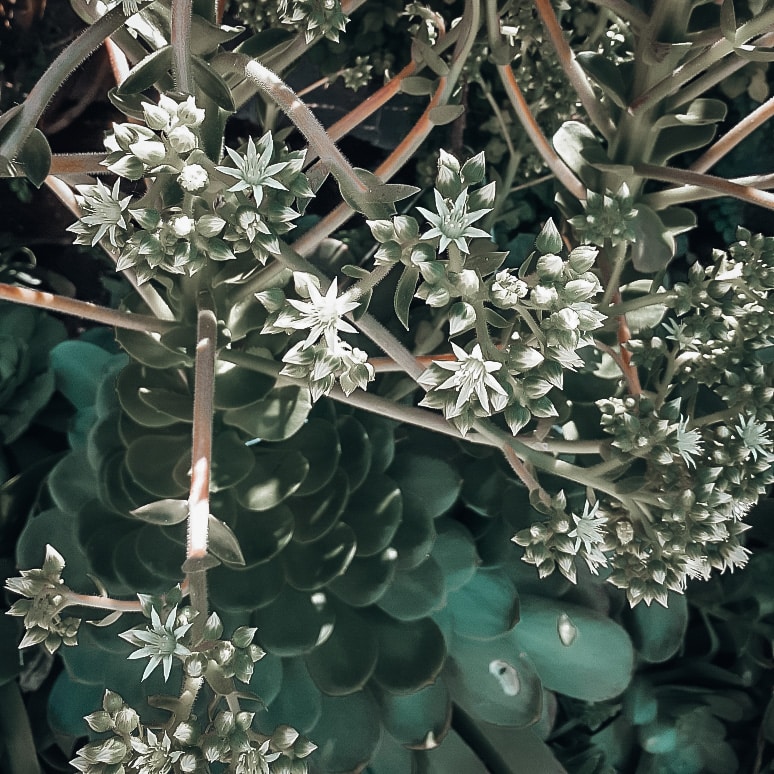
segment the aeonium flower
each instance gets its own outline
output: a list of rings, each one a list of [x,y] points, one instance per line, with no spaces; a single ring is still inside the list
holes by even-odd
[[[272,135],[268,131],[258,142],[257,147],[251,136],[248,140],[247,148],[244,155],[226,146],[226,151],[237,168],[222,166],[216,167],[218,171],[237,179],[236,183],[228,190],[232,192],[245,191],[252,191],[256,206],[260,205],[263,199],[263,188],[267,187],[279,190],[287,190],[285,186],[273,177],[288,166],[288,162],[270,163],[274,148]]]
[[[162,663],[165,681],[169,678],[174,656],[183,657],[190,655],[191,651],[179,641],[191,627],[193,623],[188,623],[175,627],[177,615],[177,607],[173,607],[163,625],[155,606],[151,611],[151,626],[144,629],[131,629],[118,635],[123,639],[141,648],[128,656],[129,660],[150,657],[150,660],[143,673],[142,680],[146,679],[158,665]]]
[[[444,252],[452,241],[462,253],[469,253],[467,238],[483,237],[489,238],[489,233],[471,225],[489,212],[489,208],[477,210],[471,212],[467,212],[468,193],[465,187],[457,197],[455,201],[445,200],[438,190],[434,190],[434,195],[437,213],[435,213],[421,207],[416,207],[431,224],[432,228],[423,235],[422,239],[431,239],[435,237],[440,237],[439,251]]]
[[[76,187],[80,195],[75,196],[84,213],[79,220],[66,229],[76,234],[76,243],[95,246],[106,234],[112,246],[121,247],[124,243],[124,232],[129,228],[125,215],[131,201],[132,196],[120,197],[119,180],[115,181],[112,191],[98,179],[95,185],[80,185]]]

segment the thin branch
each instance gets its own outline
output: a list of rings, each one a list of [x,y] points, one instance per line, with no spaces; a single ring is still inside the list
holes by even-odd
[[[710,190],[703,186],[695,185],[685,185],[668,188],[662,191],[646,194],[642,201],[655,209],[660,210],[672,205],[721,197],[729,194],[715,190]],[[728,182],[747,187],[763,190],[774,189],[774,173],[762,175],[754,175],[730,179]]]
[[[634,100],[629,107],[629,112],[634,115],[646,110],[665,98],[676,93],[686,84],[709,69],[710,67],[734,52],[734,44],[724,37],[716,42],[703,52],[679,67]],[[748,21],[737,30],[737,46],[743,46],[754,38],[769,32],[774,20],[774,10],[769,10]]]
[[[163,333],[177,327],[175,322],[117,310],[92,303],[73,299],[47,292],[0,283],[0,299],[14,303],[23,304],[70,315],[119,328],[147,332]]]
[[[701,173],[705,172],[713,166],[729,152],[753,132],[760,127],[774,115],[774,95],[760,105],[731,129],[702,154],[688,169]]]
[[[515,112],[531,141],[546,164],[561,184],[574,196],[581,201],[586,201],[586,188],[557,154],[543,133],[536,121],[509,65],[499,65],[497,69],[506,92]]]
[[[746,66],[749,62],[741,57],[733,57],[715,63],[681,90],[675,100],[679,104],[688,104],[728,78],[734,73]],[[759,38],[758,44],[762,46],[769,46],[774,45],[774,33],[767,33]]]
[[[209,497],[212,462],[212,425],[214,410],[215,369],[217,334],[217,321],[209,289],[198,293],[197,341],[194,371],[194,390],[191,481],[188,502],[189,507],[186,554],[186,564],[193,560],[206,560],[208,545],[208,524],[210,509]],[[207,616],[207,600],[206,567],[197,567],[195,563],[186,575],[190,585],[192,606],[199,614],[194,621],[193,636],[194,643],[201,638]]]
[[[170,41],[172,46],[173,64],[173,71],[177,90],[187,95],[193,94],[195,81],[192,68],[191,49],[191,33],[193,4],[192,0],[171,0]]]
[[[554,50],[561,65],[590,119],[605,138],[609,140],[615,131],[616,127],[595,93],[585,73],[578,63],[573,52],[565,38],[561,27],[551,4],[550,0],[534,0],[534,4],[553,45]]]
[[[118,4],[84,31],[58,55],[28,94],[6,138],[0,145],[0,155],[11,160],[15,159],[24,143],[38,122],[50,100],[63,83],[81,63],[97,50],[108,36],[122,26],[126,18],[122,4]],[[139,0],[139,7],[144,8],[149,4],[143,0]]]
[[[636,164],[635,172],[644,177],[664,182],[691,185],[717,192],[718,195],[728,195],[764,208],[774,209],[774,195],[747,185],[742,185],[723,178],[690,171],[649,164]]]

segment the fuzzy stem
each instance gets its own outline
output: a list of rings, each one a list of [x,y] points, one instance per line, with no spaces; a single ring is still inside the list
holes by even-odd
[[[600,306],[598,309],[609,317],[621,316],[633,311],[650,306],[657,305],[671,306],[678,298],[677,294],[673,291],[669,291],[651,294],[614,304],[606,308]]]
[[[210,510],[209,496],[212,461],[212,422],[214,411],[215,366],[217,335],[217,320],[209,290],[201,290],[198,295],[197,341],[194,371],[194,395],[192,441],[192,466],[190,490],[188,502],[189,509],[186,560],[203,560],[207,557],[208,537],[208,522]],[[199,614],[194,620],[192,631],[192,640],[197,643],[202,637],[208,610],[206,576],[206,570],[195,567],[186,574],[190,584],[192,605]]]
[[[592,122],[607,140],[617,129],[594,92],[583,70],[577,62],[573,53],[565,37],[552,6],[549,0],[533,0],[543,25],[549,36],[558,60]]]
[[[61,296],[51,293],[0,283],[0,300],[27,305],[75,316],[92,321],[130,330],[161,333],[171,330],[177,325],[173,322],[143,315],[129,313],[98,305]]]
[[[637,164],[634,171],[647,178],[664,182],[691,185],[717,192],[718,195],[727,195],[769,209],[774,209],[774,195],[746,185],[742,185],[723,178],[690,171],[649,164]]]
[[[255,60],[251,60],[244,68],[245,74],[283,110],[294,125],[299,129],[338,182],[345,197],[351,197],[358,201],[368,193],[368,188],[357,175],[355,170],[336,146],[312,112],[282,80],[274,73]]]
[[[660,210],[672,205],[721,197],[729,194],[715,190],[710,190],[703,186],[695,185],[683,185],[665,189],[658,192],[647,194],[643,197],[642,201],[655,209]],[[759,190],[768,190],[774,188],[774,173],[764,175],[754,175],[730,179],[728,182],[747,187],[752,187]]]
[[[774,115],[774,97],[771,97],[738,123],[701,155],[688,169],[700,173],[705,172],[709,169],[754,131],[759,128]]]
[[[0,156],[14,160],[28,137],[35,127],[52,97],[74,70],[101,46],[105,39],[122,26],[126,18],[120,3],[85,30],[57,56],[29,93],[20,110],[12,121],[10,132],[0,144]],[[148,2],[139,2],[139,8],[147,7]]]
[[[186,95],[193,94],[195,82],[192,68],[191,49],[191,33],[193,4],[192,0],[172,0],[171,5],[170,39],[173,53],[173,70],[176,87],[178,91]]]

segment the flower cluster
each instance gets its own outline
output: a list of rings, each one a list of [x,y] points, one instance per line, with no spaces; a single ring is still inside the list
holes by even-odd
[[[451,334],[455,335],[475,327],[477,342],[469,355],[457,346],[454,351],[458,359],[453,364],[437,358],[423,375],[420,383],[429,391],[422,404],[442,409],[464,434],[476,418],[501,412],[513,433],[518,433],[532,418],[557,416],[557,410],[549,394],[552,389],[562,389],[564,370],[582,367],[584,362],[577,351],[593,343],[591,333],[602,325],[604,316],[593,307],[592,299],[602,289],[592,269],[597,251],[587,247],[575,248],[566,259],[557,254],[561,249],[561,239],[550,221],[537,239],[538,251],[517,271],[499,268],[502,260],[473,260],[470,267],[455,275],[453,284],[447,280],[448,295],[463,298],[449,309]],[[510,331],[508,338],[495,345],[488,336],[489,323]]]
[[[302,170],[304,152],[290,152],[275,143],[268,132],[256,142],[250,137],[243,152],[226,148],[231,165],[213,165],[201,149],[198,131],[205,115],[191,96],[181,103],[162,95],[158,104],[143,103],[145,124],[116,124],[104,143],[110,152],[104,163],[117,176],[135,180],[144,176],[164,180],[165,195],[140,199],[120,194],[120,179],[110,188],[99,181],[94,185],[78,186],[78,200],[84,215],[68,229],[76,234],[76,243],[95,245],[104,238],[118,251],[117,270],[133,269],[140,284],[162,273],[192,275],[214,260],[219,267],[214,277],[214,284],[243,282],[280,249],[279,238],[292,229],[299,212],[292,208],[296,200],[304,203],[313,196]]]
[[[77,645],[77,634],[81,619],[72,617],[62,618],[60,614],[64,607],[68,605],[68,589],[64,584],[61,574],[65,566],[65,562],[59,553],[47,544],[45,561],[41,569],[21,570],[21,577],[9,578],[4,585],[7,589],[26,598],[14,603],[6,613],[11,616],[22,617],[26,632],[19,646],[23,648],[42,643],[52,655],[61,645],[72,646]]]
[[[525,548],[523,561],[535,565],[541,578],[547,577],[557,569],[574,584],[577,580],[576,557],[583,558],[591,572],[598,574],[598,568],[607,566],[607,560],[604,554],[606,515],[601,512],[599,501],[592,506],[586,501],[582,514],[567,513],[567,501],[564,491],[552,497],[549,505],[543,509],[548,511],[548,518],[534,523],[527,529],[521,530],[511,540]]]
[[[637,238],[631,224],[639,213],[633,205],[633,199],[625,182],[616,193],[599,194],[593,191],[588,191],[587,198],[583,205],[584,211],[582,215],[577,215],[569,220],[577,235],[584,244],[592,244],[602,248],[606,244],[619,245],[633,242]]]
[[[103,699],[103,708],[85,717],[89,727],[96,733],[109,736],[81,747],[72,763],[83,774],[119,774],[132,768],[144,774],[167,774],[173,771],[185,774],[207,774],[211,763],[231,764],[231,770],[245,774],[307,774],[305,758],[317,748],[288,726],[280,726],[270,738],[252,729],[254,712],[223,710],[213,714],[210,721],[191,715],[158,731],[144,727],[137,712],[126,704],[118,694],[108,690]],[[143,680],[161,663],[167,680],[175,659],[182,661],[186,677],[211,683],[215,694],[232,693],[231,677],[246,683],[252,677],[254,663],[266,654],[252,642],[257,629],[239,626],[228,641],[222,639],[223,625],[214,612],[206,622],[202,640],[192,651],[189,636],[193,615],[192,608],[174,606],[169,610],[169,603],[181,601],[179,586],[162,598],[139,595],[143,612],[150,617],[151,626],[133,628],[120,636],[138,647],[128,658],[150,658]]]
[[[626,590],[631,603],[657,601],[665,605],[668,590],[682,591],[689,577],[707,578],[713,568],[723,572],[746,564],[748,553],[741,543],[741,535],[748,528],[742,521],[747,509],[774,480],[771,464],[774,448],[766,427],[751,418],[740,417],[730,426],[692,424],[680,414],[681,399],[675,399],[657,408],[649,397],[601,400],[602,427],[615,438],[612,445],[626,454],[644,461],[642,486],[627,499],[628,510],[618,519],[611,518],[612,528],[608,532],[605,548],[612,550],[610,583]]]
[[[289,24],[296,25],[304,30],[306,42],[309,43],[316,38],[323,36],[334,42],[339,42],[339,33],[344,31],[349,18],[343,12],[340,0],[293,0],[292,10],[283,16],[283,21]],[[288,5],[286,0],[280,5]]]
[[[340,338],[339,332],[356,333],[356,329],[343,318],[358,307],[360,302],[349,292],[338,296],[337,279],[333,280],[323,296],[318,277],[302,272],[295,272],[293,276],[298,299],[287,298],[280,288],[258,293],[257,297],[269,313],[262,332],[293,334],[298,331],[306,332],[306,338],[290,348],[282,358],[286,364],[281,373],[291,377],[305,380],[309,383],[314,401],[329,392],[337,381],[347,395],[357,388],[365,389],[368,382],[374,379],[373,367],[367,362],[367,354]]]

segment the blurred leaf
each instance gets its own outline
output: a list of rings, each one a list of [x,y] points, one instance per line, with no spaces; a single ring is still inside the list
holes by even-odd
[[[266,397],[251,404],[239,408],[226,410],[223,414],[223,421],[227,424],[238,427],[254,438],[271,441],[280,441],[291,436],[301,428],[306,420],[312,405],[308,389],[293,386],[274,388]]]
[[[514,647],[510,633],[485,642],[455,635],[450,646],[450,657],[444,671],[444,677],[449,685],[453,700],[474,718],[505,726],[525,727],[536,723],[541,715],[543,690],[540,679],[528,656]]]
[[[356,540],[353,531],[345,523],[339,523],[315,542],[299,543],[291,542],[282,554],[288,583],[299,590],[312,591],[325,588],[333,579],[345,573],[355,554]]]
[[[366,557],[355,556],[344,575],[333,579],[330,585],[330,590],[343,601],[354,607],[367,607],[378,601],[384,594],[391,584],[396,572],[397,558],[397,552],[391,547],[378,554]]]
[[[333,477],[323,488],[312,495],[304,497],[294,496],[287,501],[287,505],[291,508],[295,517],[295,525],[293,538],[295,542],[302,543],[313,541],[320,538],[336,525],[349,498],[349,484],[346,473],[338,469]]]
[[[592,610],[555,600],[527,595],[521,595],[521,619],[511,634],[517,646],[529,655],[545,687],[585,701],[602,701],[617,696],[625,690],[631,680],[634,664],[634,653],[631,642],[624,629],[607,617]],[[567,616],[576,631],[572,643],[565,646],[558,632],[558,625],[563,616]]]
[[[444,679],[437,681],[415,693],[405,696],[399,696],[382,692],[377,698],[381,706],[381,715],[385,727],[392,737],[405,746],[420,747],[426,744],[434,745],[444,738],[449,728],[452,708],[450,695]]]
[[[619,69],[607,56],[589,51],[584,51],[577,54],[576,58],[583,68],[619,108],[626,108],[628,91]]]
[[[426,616],[442,607],[446,601],[446,591],[443,574],[439,566],[431,556],[415,568],[397,571],[392,583],[378,602],[379,607],[398,620],[405,621],[417,620]]]
[[[146,90],[167,75],[172,66],[172,46],[168,45],[160,48],[144,57],[138,64],[133,67],[122,81],[118,87],[117,92],[121,96],[138,94]]]
[[[677,653],[683,643],[688,623],[688,603],[684,594],[670,593],[668,599],[668,609],[658,605],[637,605],[634,609],[624,610],[624,622],[631,634],[633,643],[641,658],[650,663],[658,663],[666,661]]]
[[[297,495],[307,495],[315,493],[328,483],[336,471],[341,451],[338,434],[331,422],[311,417],[296,433],[283,444],[283,449],[295,450],[302,454],[308,463],[308,472],[296,491]]]
[[[254,452],[254,464],[249,475],[237,484],[234,491],[237,501],[244,507],[254,511],[265,511],[275,507],[284,501],[298,489],[309,471],[309,464],[303,455],[297,451],[275,450],[267,453]]]
[[[449,509],[455,502],[461,489],[462,481],[456,469],[444,460],[412,453],[404,453],[396,458],[389,470],[389,476],[395,480],[404,496],[413,496],[431,518],[438,517]]]
[[[395,483],[390,477],[372,472],[361,487],[351,495],[342,515],[342,519],[353,529],[357,539],[357,556],[370,556],[381,552],[390,544],[400,524],[403,511],[403,502],[400,491]]]
[[[511,630],[519,619],[519,598],[515,586],[500,568],[479,569],[471,580],[457,591],[449,594],[447,608],[452,617],[455,633],[468,637],[483,640],[497,638]]]
[[[422,619],[410,622],[399,622],[383,613],[377,613],[374,609],[369,616],[379,643],[379,657],[373,677],[379,685],[389,692],[402,695],[413,693],[421,688],[434,682],[443,666],[446,654],[446,647],[442,633],[434,622],[428,619]]]
[[[361,689],[368,681],[376,665],[378,654],[378,644],[374,632],[359,616],[343,605],[337,605],[336,610],[336,622],[331,636],[322,644],[306,656],[306,664],[312,678],[323,693],[331,696],[346,695]]]

